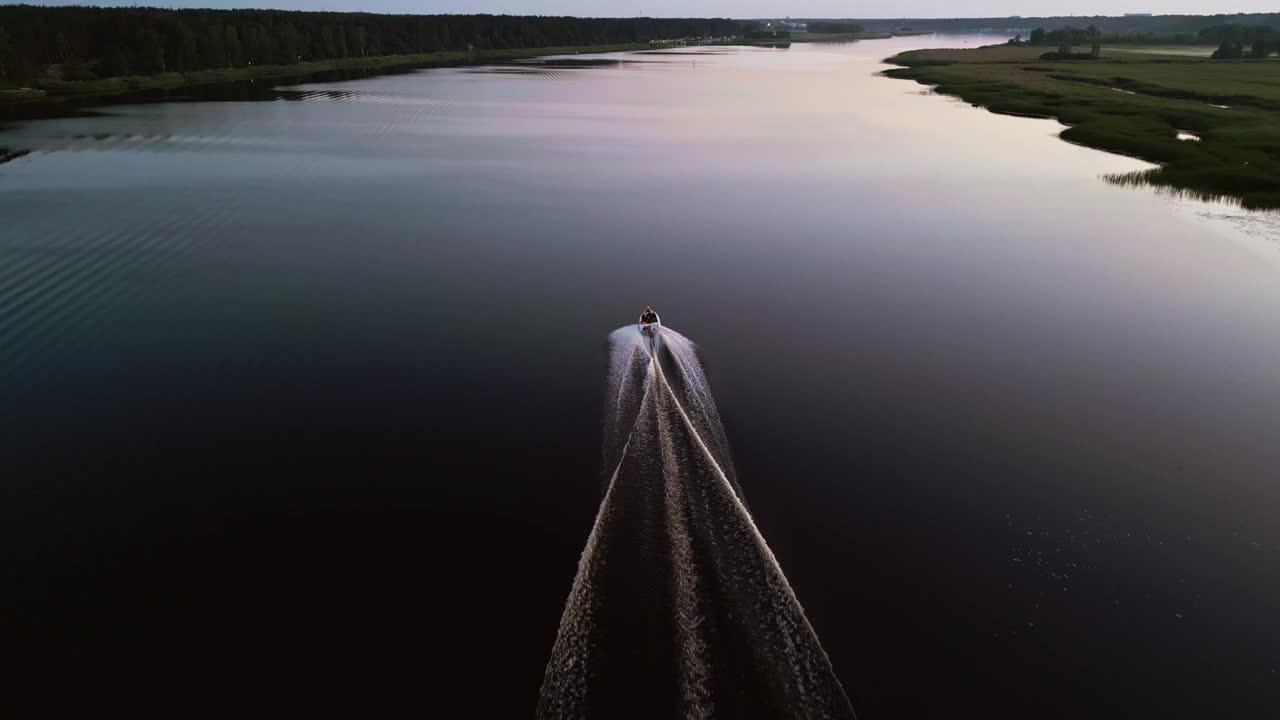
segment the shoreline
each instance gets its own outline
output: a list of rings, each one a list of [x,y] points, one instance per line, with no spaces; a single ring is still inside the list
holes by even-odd
[[[645,42],[601,45],[567,46],[470,51],[446,51],[309,61],[288,65],[266,65],[155,74],[112,77],[78,81],[44,80],[31,87],[0,89],[0,118],[23,119],[30,113],[32,117],[58,116],[57,106],[160,90],[227,85],[256,80],[299,81],[315,75],[329,72],[413,68],[449,67],[562,55],[617,53],[669,49],[665,45]],[[745,47],[774,46],[791,42],[809,43],[883,39],[895,37],[900,33],[865,32],[861,33],[816,36],[788,41],[740,39],[730,43],[711,43],[705,47]]]
[[[1280,98],[1265,93],[1240,95],[1240,84],[1280,68],[1275,61],[1217,61],[1185,56],[1165,56],[1105,48],[1101,58],[1087,61],[1043,61],[1038,55],[1046,48],[990,45],[986,48],[907,51],[883,60],[894,67],[882,72],[888,78],[911,80],[995,114],[1054,119],[1067,127],[1058,136],[1063,141],[1097,150],[1128,156],[1156,165],[1151,170],[1106,177],[1107,181],[1120,186],[1146,186],[1204,199],[1231,201],[1247,209],[1272,210],[1280,207],[1280,137],[1273,130],[1280,122]],[[1187,133],[1197,139],[1188,143]]]
[[[139,76],[124,76],[81,81],[45,80],[36,87],[0,91],[0,110],[49,105],[86,99],[103,98],[140,92],[233,83],[262,79],[280,80],[299,79],[325,72],[352,70],[383,70],[400,67],[442,67],[547,56],[623,52],[653,49],[653,45],[647,42],[608,45],[543,47],[476,51],[453,51],[311,61],[288,65],[268,65]]]
[[[775,45],[787,43],[815,43],[832,42],[836,43],[866,40],[877,40],[924,35],[932,35],[936,33],[923,31],[902,31],[896,32],[882,31],[866,31],[855,33],[817,33],[793,32],[789,38],[778,38],[742,39],[730,44],[746,46]]]

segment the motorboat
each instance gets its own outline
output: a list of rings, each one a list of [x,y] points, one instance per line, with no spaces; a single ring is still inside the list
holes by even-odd
[[[639,328],[641,333],[649,337],[655,337],[661,329],[661,322],[659,316],[651,308],[647,306],[639,319]]]

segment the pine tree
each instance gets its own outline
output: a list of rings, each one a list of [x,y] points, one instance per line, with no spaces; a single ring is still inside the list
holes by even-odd
[[[9,67],[12,62],[11,58],[14,48],[14,46],[9,36],[2,26],[0,29],[0,80],[8,81],[10,73]]]

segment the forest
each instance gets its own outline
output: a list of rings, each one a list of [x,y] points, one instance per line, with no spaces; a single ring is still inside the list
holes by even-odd
[[[1273,27],[1262,25],[1251,26],[1237,25],[1212,27],[1201,32],[1201,37],[1208,42],[1219,42],[1219,49],[1213,54],[1214,59],[1266,58],[1280,51],[1280,31]]]
[[[1008,43],[1012,45],[1059,45],[1059,54],[1070,54],[1070,48],[1074,45],[1088,44],[1092,46],[1090,57],[1098,58],[1101,44],[1146,45],[1219,45],[1219,49],[1213,54],[1213,59],[1266,58],[1280,51],[1280,32],[1268,25],[1225,24],[1206,27],[1194,34],[1180,33],[1172,36],[1107,34],[1092,25],[1084,29],[1066,27],[1050,31],[1040,28],[1035,29],[1025,42],[1020,34]]]
[[[862,24],[850,22],[812,21],[807,24],[807,31],[820,34],[851,34],[862,33],[865,29]]]
[[[17,5],[0,7],[0,83],[18,87],[42,79],[77,80],[265,65],[288,65],[306,61],[437,52],[621,44],[673,38],[733,36],[739,33],[740,24],[728,19],[600,18],[487,15],[405,15],[257,10],[174,10],[143,8],[47,7]]]

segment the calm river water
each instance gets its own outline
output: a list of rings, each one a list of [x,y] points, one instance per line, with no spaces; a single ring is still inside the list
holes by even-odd
[[[1274,717],[1280,706],[1280,342],[1280,218],[1109,185],[1101,177],[1144,164],[1060,142],[1056,122],[997,116],[878,74],[880,59],[908,47],[977,44],[992,38],[927,37],[784,49],[711,48],[499,66],[446,69],[236,93],[255,98],[110,106],[91,116],[16,123],[0,130],[0,145],[34,152],[0,167],[0,409],[3,641],[46,715],[77,706],[155,717],[431,715],[464,699],[479,717],[530,717],[570,583],[601,496],[601,427],[606,335],[652,303],[668,324],[700,344],[748,501],[860,714],[873,719],[979,713],[987,717]]]

